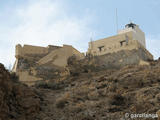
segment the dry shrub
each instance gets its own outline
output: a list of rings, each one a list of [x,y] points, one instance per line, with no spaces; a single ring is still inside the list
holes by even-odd
[[[72,96],[75,102],[80,101],[84,101],[90,98],[88,98],[89,90],[88,86],[81,86],[83,87],[73,89],[73,95]]]
[[[64,97],[57,99],[56,102],[56,107],[60,109],[63,109],[66,105],[68,102],[68,100]]]
[[[76,114],[81,112],[85,110],[86,109],[86,105],[85,104],[81,102],[82,103],[77,103],[73,106],[69,107],[69,111],[72,113]]]
[[[116,84],[112,84],[112,83],[108,85],[108,91],[111,92],[116,92],[117,88]]]
[[[125,105],[125,97],[124,97],[121,95],[116,93],[112,93],[111,95],[110,93],[109,100],[109,104],[112,105],[121,106]]]
[[[19,81],[19,77],[15,74],[17,73],[10,73],[10,78],[11,78],[13,82],[18,83]]]

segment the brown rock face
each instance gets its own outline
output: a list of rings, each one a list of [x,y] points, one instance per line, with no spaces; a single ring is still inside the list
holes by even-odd
[[[98,62],[98,58],[91,59],[91,58],[86,59],[83,61],[78,61],[73,57],[68,60],[68,71],[71,73],[66,78],[59,80],[58,76],[54,79],[50,79],[46,82],[41,82],[34,86],[36,87],[28,87],[19,83],[15,75],[13,75],[6,71],[3,65],[0,65],[0,119],[3,120],[112,120],[127,119],[131,119],[131,114],[159,114],[160,102],[160,60],[154,61],[148,61],[150,65],[145,65],[141,66],[137,65],[131,65],[116,69],[110,69],[110,67],[102,66],[107,64],[105,60],[102,62]],[[48,77],[47,72],[42,76]],[[146,120],[146,118],[138,118],[141,120]],[[40,73],[42,71],[45,69],[40,69]],[[55,74],[48,74],[52,76]],[[157,120],[158,118],[152,118]],[[151,117],[147,119],[151,119]]]
[[[96,58],[90,63],[87,59],[83,62],[76,61],[76,58],[70,58],[68,62],[69,64],[68,68],[71,74],[65,79],[56,83],[53,81],[48,82],[48,84],[39,85],[39,87],[46,89],[41,89],[45,96],[41,96],[44,98],[44,104],[42,104],[42,111],[38,114],[37,118],[41,120],[45,119],[50,120],[54,119],[57,120],[61,119],[62,120],[109,120],[132,119],[134,114],[151,114],[155,115],[160,113],[156,111],[158,111],[160,107],[160,61],[149,61],[150,65],[142,66],[136,65],[128,66],[118,69],[103,69],[99,64],[95,64]],[[157,116],[153,116],[146,119],[145,117],[133,118],[136,120],[146,120],[157,119]]]
[[[3,120],[34,120],[34,118],[39,111],[40,109],[40,101],[38,96],[32,89],[27,87],[28,86],[23,85],[18,82],[18,78],[13,74],[11,74],[6,70],[2,64],[0,64],[0,119]]]

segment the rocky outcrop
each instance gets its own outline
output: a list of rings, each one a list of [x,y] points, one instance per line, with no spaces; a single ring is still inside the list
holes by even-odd
[[[70,72],[71,75],[75,75],[81,72],[82,73],[86,73],[100,71],[111,69],[120,69],[126,66],[131,65],[147,65],[151,64],[151,60],[153,65],[154,64],[151,56],[150,58],[149,55],[143,50],[145,49],[135,49],[133,50],[121,50],[121,51],[110,54],[111,53],[99,56],[86,56],[85,59],[79,60],[77,60],[75,56],[70,57],[68,60],[68,68]]]
[[[148,119],[157,119],[156,113],[159,114],[160,102],[159,96],[160,96],[160,60],[154,61],[150,61],[148,65],[134,65],[126,66],[122,68],[118,69],[102,69],[97,71],[95,66],[86,61],[87,64],[83,63],[78,68],[74,68],[74,65],[79,63],[72,59],[71,58],[69,62],[70,65],[73,65],[72,72],[75,70],[74,75],[73,73],[66,79],[62,81],[59,81],[56,85],[61,87],[55,89],[55,83],[53,88],[52,86],[52,81],[47,85],[40,87],[46,89],[41,89],[41,91],[44,95],[44,105],[42,105],[42,110],[38,116],[39,119],[44,118],[49,119],[56,118],[54,119],[73,120],[106,120],[110,119],[111,120],[127,119],[131,119],[131,114],[144,114],[142,113],[150,114],[154,115]],[[144,120],[147,118],[138,118]],[[126,116],[126,112],[128,116]]]
[[[64,120],[104,120],[109,119],[113,120],[124,119],[130,119],[132,114],[141,114],[145,113],[148,114],[159,115],[159,111],[160,105],[159,106],[160,96],[160,60],[152,61],[148,61],[150,65],[131,65],[118,69],[104,69],[100,67],[97,69],[99,63],[93,64],[95,59],[88,58],[83,62],[76,68],[74,68],[74,65],[78,65],[79,62],[73,57],[71,57],[68,62],[69,65],[68,68],[71,73],[68,77],[62,80],[57,80],[56,82],[51,79],[50,81],[41,83],[36,85],[34,89],[21,84],[18,82],[16,76],[9,74],[1,64],[0,69],[0,107],[1,105],[0,114],[0,118],[3,120],[45,120],[43,119],[50,120],[54,119],[57,120],[61,119]],[[148,119],[156,118],[158,116],[153,116]],[[147,118],[140,118],[141,120],[145,120]]]
[[[18,78],[15,74],[11,74],[6,70],[2,64],[0,64],[0,119],[3,120],[35,120],[36,115],[39,113],[40,109],[40,97],[36,94],[35,90],[24,85],[18,82]]]
[[[153,59],[151,58],[153,57],[150,57],[146,54],[148,53],[145,53],[144,49],[136,49],[132,50],[123,50],[115,53],[102,55],[103,56],[98,56],[94,58],[96,63],[100,65],[101,66],[103,66],[108,69],[109,67],[109,69],[116,68],[121,68],[128,65],[138,65],[142,63],[142,61],[146,61],[146,62]]]

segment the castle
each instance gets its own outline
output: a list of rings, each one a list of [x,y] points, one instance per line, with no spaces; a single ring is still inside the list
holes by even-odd
[[[89,42],[89,47],[87,52],[86,55],[97,56],[95,57],[99,56],[99,58],[103,57],[103,58],[99,60],[103,60],[103,62],[106,66],[111,63],[113,63],[115,67],[116,66],[120,65],[139,64],[149,64],[145,61],[150,60],[154,59],[152,55],[146,48],[145,35],[143,31],[140,29],[138,25],[132,23],[125,25],[125,29],[118,31],[117,35],[111,37]],[[43,80],[39,72],[44,73],[39,70],[51,71],[55,71],[53,69],[65,68],[67,66],[67,62],[68,58],[72,56],[76,56],[77,60],[85,59],[85,55],[77,50],[71,46],[70,45],[56,46],[49,45],[48,47],[43,47],[27,45],[22,46],[18,44],[16,47],[16,60],[12,71],[17,73],[19,75],[20,81],[30,85],[34,84],[37,81]],[[130,51],[128,53],[123,52],[121,57],[120,52],[122,51]],[[120,57],[114,57],[113,59],[113,56],[117,56],[120,55]],[[133,52],[129,53],[131,50]],[[52,73],[51,74],[53,77]]]

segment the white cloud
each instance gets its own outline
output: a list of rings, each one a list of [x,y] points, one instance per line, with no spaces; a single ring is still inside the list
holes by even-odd
[[[33,0],[35,1],[31,1],[25,6],[26,5],[18,6],[20,7],[14,9],[13,13],[14,19],[15,17],[17,21],[15,26],[7,29],[7,33],[0,28],[0,36],[1,40],[0,51],[0,62],[1,62],[7,66],[9,66],[9,64],[13,64],[14,60],[14,57],[15,45],[19,43],[22,44],[29,44],[33,45],[46,46],[49,44],[58,45],[67,44],[71,44],[75,47],[82,51],[85,51],[88,45],[89,37],[91,31],[88,26],[90,22],[92,16],[88,14],[86,14],[80,19],[70,15],[69,14],[67,7],[62,1],[40,0]]]
[[[151,52],[154,57],[154,59],[158,59],[160,56],[160,46],[159,48],[160,42],[160,36],[156,36],[150,35],[146,37],[146,39],[147,49]]]

